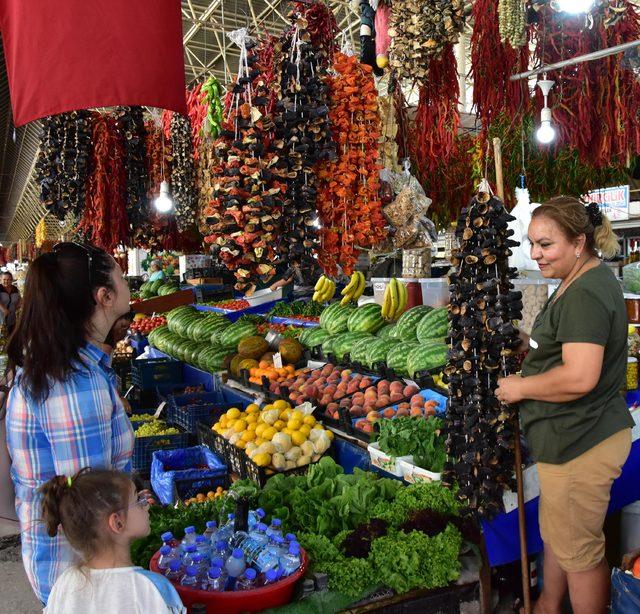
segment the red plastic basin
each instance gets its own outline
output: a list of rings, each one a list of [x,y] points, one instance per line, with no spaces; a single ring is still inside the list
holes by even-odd
[[[207,614],[240,614],[244,612],[259,612],[263,610],[288,604],[292,599],[296,583],[304,576],[308,563],[308,558],[305,551],[301,549],[302,562],[300,567],[296,572],[272,585],[248,591],[218,593],[192,589],[173,584],[181,598],[184,605],[189,609],[192,605],[200,603],[207,605]],[[157,562],[160,555],[158,551],[152,558],[149,566],[150,570],[159,573]]]

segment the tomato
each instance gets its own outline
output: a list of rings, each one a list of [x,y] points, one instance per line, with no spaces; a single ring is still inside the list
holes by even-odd
[[[632,572],[635,578],[640,578],[640,557],[637,557],[635,561],[633,567]]]

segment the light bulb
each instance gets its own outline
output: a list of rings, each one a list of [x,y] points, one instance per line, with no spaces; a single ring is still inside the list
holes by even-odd
[[[158,196],[154,201],[154,206],[156,210],[160,213],[168,213],[174,208],[174,204],[171,198],[169,190],[169,186],[167,181],[162,181],[160,187],[160,192]]]
[[[555,129],[552,126],[550,120],[543,120],[541,124],[536,133],[536,137],[539,142],[543,144],[549,144],[555,139],[556,133]]]
[[[560,11],[565,12],[571,14],[577,14],[586,13],[590,12],[594,5],[594,0],[558,0],[557,5]]]

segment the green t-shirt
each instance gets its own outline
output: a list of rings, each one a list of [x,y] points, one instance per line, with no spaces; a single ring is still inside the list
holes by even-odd
[[[605,347],[601,375],[597,386],[585,396],[572,402],[560,403],[526,400],[521,403],[521,415],[523,427],[529,446],[536,460],[544,463],[561,464],[572,460],[621,430],[635,425],[621,392],[625,385],[627,358],[627,314],[621,287],[614,275],[604,263],[578,277],[555,302],[551,298],[537,317],[531,335],[531,347],[522,367],[523,376],[538,375],[562,364],[562,343],[594,343]]]

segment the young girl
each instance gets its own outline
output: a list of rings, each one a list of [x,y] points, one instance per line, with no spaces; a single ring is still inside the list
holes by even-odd
[[[68,542],[81,557],[80,565],[67,568],[55,582],[43,614],[66,614],[74,612],[99,612],[103,614],[119,614],[126,612],[145,614],[185,614],[186,610],[171,583],[160,575],[132,565],[130,547],[133,540],[147,536],[150,530],[147,497],[137,493],[135,485],[127,475],[117,471],[83,469],[73,477],[57,476],[41,486],[43,518],[48,534],[53,538],[61,526]]]

